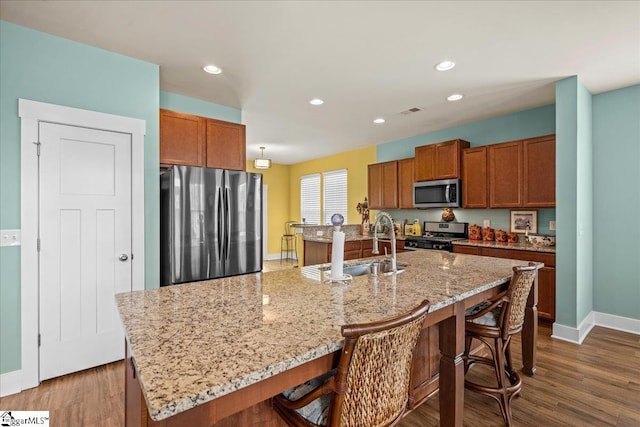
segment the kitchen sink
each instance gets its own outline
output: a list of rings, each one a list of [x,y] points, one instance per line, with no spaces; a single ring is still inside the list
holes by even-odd
[[[352,276],[359,276],[371,274],[377,274],[388,275],[393,274],[391,264],[392,266],[391,260],[387,259],[379,260],[345,264],[344,263],[343,270],[344,273]],[[401,273],[409,264],[397,262],[397,273]],[[331,271],[331,266],[319,267],[323,271]]]

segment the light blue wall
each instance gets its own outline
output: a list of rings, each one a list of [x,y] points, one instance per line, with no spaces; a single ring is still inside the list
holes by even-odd
[[[181,95],[168,92],[160,91],[160,108],[212,118],[235,123],[241,123],[241,110],[236,109]]]
[[[470,123],[440,130],[412,137],[381,144],[377,146],[377,161],[382,162],[415,156],[414,149],[418,146],[459,138],[470,142],[471,147],[492,144],[507,141],[551,134],[555,134],[555,104],[518,112],[495,118]],[[508,231],[510,226],[510,211],[506,209],[455,209],[456,220],[469,223],[482,225],[484,219],[490,219],[492,228],[501,229]],[[390,211],[393,217],[398,220],[417,218],[421,221],[440,221],[442,209],[422,209],[420,210],[394,210]],[[556,219],[555,209],[538,209],[538,233],[555,234],[555,231],[549,231],[549,221]]]
[[[576,275],[577,255],[577,181],[578,167],[577,163],[578,117],[577,99],[578,87],[577,78],[573,77],[556,83],[556,120],[557,124],[556,139],[556,210],[557,222],[556,267],[556,321],[564,326],[576,327],[576,307],[577,279]]]
[[[592,136],[592,95],[583,85],[578,82],[577,93],[577,150],[576,154],[577,160],[577,220],[578,228],[576,262],[576,282],[577,292],[576,297],[577,315],[576,322],[580,323],[593,309],[593,179],[592,175],[593,165],[592,153],[593,149]]]
[[[593,166],[592,145],[592,96],[575,76],[559,81],[556,85],[556,186],[557,204],[556,208],[558,232],[556,255],[556,322],[567,327],[577,327],[593,309],[593,224],[592,220],[593,202],[593,185],[592,172]]]
[[[159,169],[158,145],[159,135],[158,111],[159,107],[159,66],[14,25],[0,20],[0,201],[0,229],[20,229],[20,123],[18,115],[18,98],[22,98],[142,119],[146,121],[145,152],[145,250],[146,288],[157,287],[159,282],[159,222],[158,215],[159,193],[158,177]],[[20,369],[20,261],[19,248],[1,247],[0,253],[0,374]]]
[[[594,242],[593,254],[594,266],[594,310],[640,320],[640,206],[640,84],[593,96],[593,160],[594,198],[593,208]]]

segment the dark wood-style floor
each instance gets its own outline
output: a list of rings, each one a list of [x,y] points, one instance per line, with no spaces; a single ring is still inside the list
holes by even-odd
[[[537,374],[533,377],[523,376],[523,389],[520,397],[513,401],[514,425],[519,426],[640,426],[640,336],[599,327],[594,329],[581,346],[549,338],[552,330],[547,326],[541,325],[538,343]],[[53,426],[111,427],[124,425],[124,404],[123,363],[118,362],[43,382],[39,387],[0,399],[0,410],[49,410]],[[464,426],[502,426],[502,420],[497,404],[489,398],[465,391]],[[425,426],[439,425],[438,400],[434,397],[405,418],[402,427]],[[515,365],[521,367],[519,341],[513,343]],[[285,425],[274,419],[273,414],[265,414],[265,425]],[[238,416],[224,425],[247,425]],[[265,405],[263,411],[273,411]]]

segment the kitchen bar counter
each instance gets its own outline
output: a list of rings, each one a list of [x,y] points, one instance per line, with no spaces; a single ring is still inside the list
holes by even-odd
[[[324,243],[332,243],[334,238],[330,237],[309,237],[305,236],[302,240],[306,241]],[[345,241],[366,241],[373,240],[373,236],[353,235],[345,235]],[[392,239],[388,236],[379,237],[379,240],[384,241],[389,241]],[[406,240],[406,236],[396,236],[396,241],[402,241]]]
[[[432,303],[430,311],[440,326],[442,356],[440,378],[449,380],[440,392],[442,423],[449,417],[461,425],[462,403],[461,339],[457,335],[464,332],[464,307],[476,302],[486,293],[504,285],[512,275],[512,266],[523,265],[523,261],[494,259],[435,251],[418,251],[399,254],[398,261],[410,264],[403,273],[389,276],[356,276],[349,285],[324,283],[324,273],[316,266],[239,276],[115,295],[127,338],[127,350],[149,414],[153,420],[163,420],[241,389],[263,382],[274,386],[271,377],[293,371],[308,362],[338,353],[342,345],[340,327],[345,324],[376,321],[409,311],[426,298]],[[307,379],[298,375],[291,384],[277,380],[275,386],[281,391]],[[211,420],[215,419],[212,408],[208,413]],[[535,355],[535,342],[530,350]],[[457,339],[443,338],[445,334]]]
[[[454,241],[453,245],[469,246],[500,249],[519,250],[528,251],[550,253],[555,254],[556,250],[555,246],[536,246],[529,243],[522,242],[516,243],[507,243],[491,241],[475,240],[462,240],[458,241]]]

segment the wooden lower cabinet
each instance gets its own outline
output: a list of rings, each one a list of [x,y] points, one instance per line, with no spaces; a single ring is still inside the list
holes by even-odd
[[[538,271],[538,317],[550,321],[555,321],[555,303],[556,285],[555,254],[534,251],[492,248],[458,245],[454,245],[454,252],[465,254],[487,256],[528,261],[542,262],[546,265]]]
[[[327,263],[331,262],[332,250],[332,242],[323,242],[304,240],[304,255],[303,266]],[[346,241],[344,249],[344,261],[375,256],[372,252],[373,246],[373,239],[366,240]],[[380,255],[384,255],[386,248],[386,253],[391,255],[391,242],[387,240],[379,240],[379,249]],[[404,251],[404,240],[396,240],[396,251],[400,252]]]

